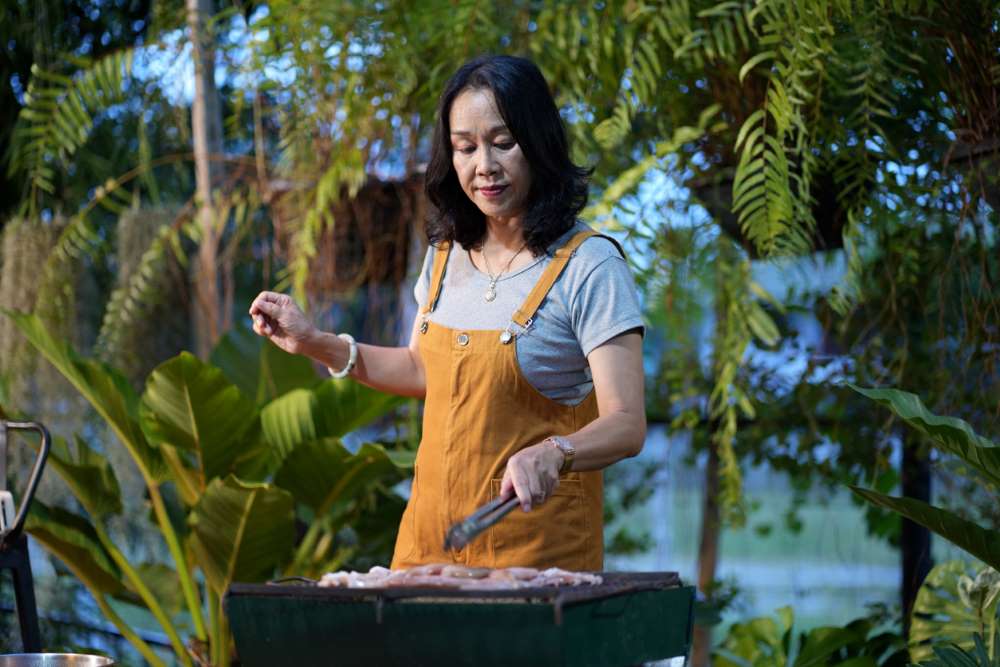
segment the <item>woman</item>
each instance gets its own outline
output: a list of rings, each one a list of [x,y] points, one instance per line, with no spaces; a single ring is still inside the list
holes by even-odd
[[[392,564],[396,568],[443,562],[492,567],[527,566],[599,571],[603,567],[602,468],[640,451],[645,437],[641,348],[642,322],[633,282],[617,244],[575,221],[587,199],[587,172],[570,162],[564,128],[544,78],[530,60],[490,55],[467,62],[454,74],[441,97],[425,188],[438,213],[428,224],[430,247],[415,292],[419,306],[408,347],[389,348],[355,343],[350,336],[319,332],[286,295],[263,291],[250,306],[255,330],[289,352],[303,354],[327,366],[337,376],[348,374],[365,385],[396,394],[425,398],[423,437],[417,454],[412,494],[402,519]],[[516,495],[524,512],[513,512],[460,551],[441,547],[447,528],[490,500]]]

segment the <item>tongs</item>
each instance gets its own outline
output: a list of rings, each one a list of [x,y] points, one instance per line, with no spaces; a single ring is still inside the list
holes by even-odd
[[[467,517],[451,526],[445,536],[444,549],[461,549],[482,532],[496,523],[518,506],[519,501],[516,495],[506,500],[496,499],[484,505]]]

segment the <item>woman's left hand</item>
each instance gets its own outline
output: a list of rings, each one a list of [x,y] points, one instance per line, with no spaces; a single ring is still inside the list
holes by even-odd
[[[505,500],[516,494],[524,511],[529,511],[533,506],[542,504],[554,491],[558,484],[559,472],[564,456],[558,448],[549,443],[542,442],[520,450],[509,459],[500,487],[500,497]]]

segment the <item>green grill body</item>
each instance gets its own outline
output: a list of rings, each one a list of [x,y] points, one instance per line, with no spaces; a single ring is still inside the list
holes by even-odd
[[[487,592],[440,589],[347,589],[285,584],[233,584],[224,601],[242,666],[323,666],[520,665],[624,666],[687,655],[692,635],[694,588],[682,585],[675,573],[606,573],[603,585]]]

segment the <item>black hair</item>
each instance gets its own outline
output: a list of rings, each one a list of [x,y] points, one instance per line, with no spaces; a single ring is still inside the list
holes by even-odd
[[[466,89],[489,89],[492,93],[499,112],[530,167],[531,181],[522,228],[527,248],[536,256],[546,251],[549,245],[570,229],[587,201],[590,170],[576,165],[570,160],[565,129],[546,81],[535,64],[524,58],[500,55],[485,55],[464,63],[449,80],[439,101],[430,159],[425,176],[425,192],[437,211],[427,223],[427,236],[433,246],[445,241],[456,242],[465,249],[481,247],[486,235],[485,216],[463,190],[453,166],[449,119],[451,107],[457,96]]]

